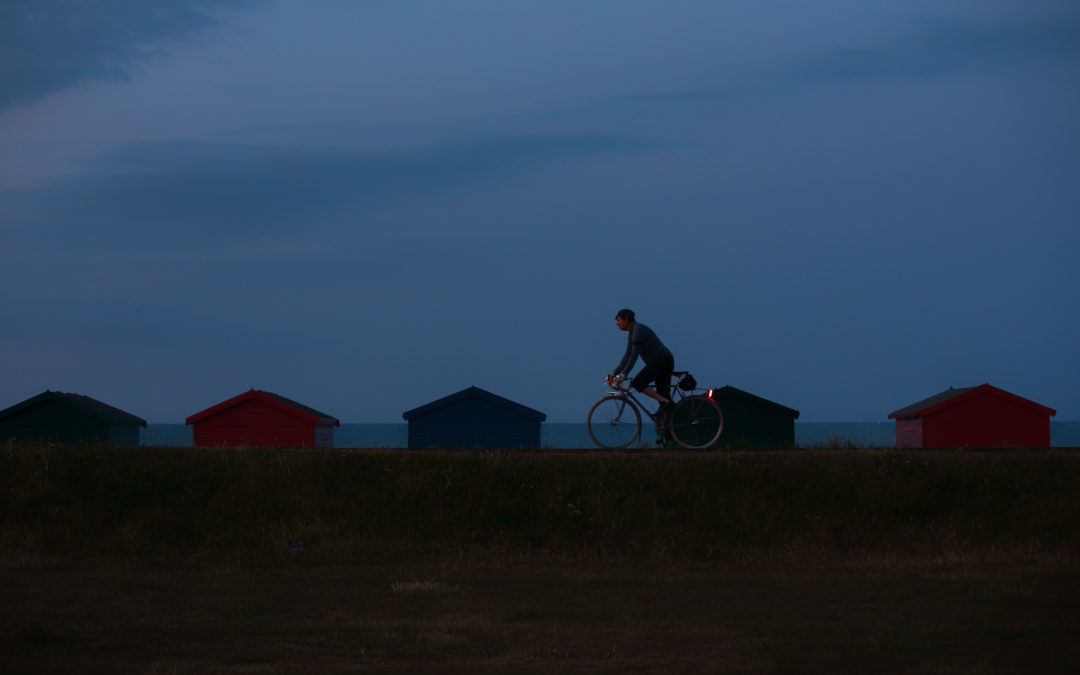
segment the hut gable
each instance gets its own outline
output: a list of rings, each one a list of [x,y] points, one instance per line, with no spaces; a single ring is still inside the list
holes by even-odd
[[[952,388],[890,413],[888,418],[896,420],[897,447],[1045,447],[1049,447],[1049,419],[1056,414],[1054,410],[986,383],[975,387]]]
[[[724,417],[724,426],[719,445],[763,448],[790,447],[794,446],[794,422],[800,415],[799,411],[731,386],[725,386],[712,390],[712,397],[720,407]]]
[[[322,447],[333,447],[333,427],[341,425],[338,419],[275,393],[252,389],[188,417],[185,422],[194,427],[193,436],[195,445],[230,445]]]
[[[101,442],[117,445],[135,446],[139,444],[139,428],[147,425],[146,421],[136,416],[85,395],[48,390],[0,412],[0,433],[3,437],[20,440],[66,443]]]
[[[403,417],[409,424],[409,448],[438,447],[456,448],[471,447],[538,447],[540,443],[540,425],[546,418],[546,414],[474,386],[403,413]]]

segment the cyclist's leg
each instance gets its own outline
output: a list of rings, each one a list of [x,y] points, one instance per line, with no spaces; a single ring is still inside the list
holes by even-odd
[[[671,395],[670,387],[672,375],[674,368],[674,361],[672,355],[666,355],[658,359],[658,371],[655,376],[657,393],[669,402],[662,403],[659,411],[661,422],[661,437],[665,445],[672,437],[672,430],[671,417],[674,407],[674,402]]]
[[[670,403],[670,379],[673,368],[673,359],[669,357],[661,357],[645,365],[633,379],[630,384],[637,390],[662,404]],[[658,385],[656,389],[650,386],[654,381]],[[664,391],[663,395],[657,391]]]
[[[651,362],[646,364],[632,380],[631,385],[638,391],[657,401],[659,406],[655,413],[649,413],[656,425],[658,437],[657,441],[659,445],[665,445],[670,436],[670,415],[672,403],[670,399],[670,380],[673,367],[673,359],[669,357],[655,359]],[[661,395],[656,391],[662,387],[666,395]],[[649,385],[655,382],[657,389]]]
[[[668,354],[658,358],[658,369],[655,375],[657,393],[670,402],[671,398],[670,387],[674,365],[673,355]]]

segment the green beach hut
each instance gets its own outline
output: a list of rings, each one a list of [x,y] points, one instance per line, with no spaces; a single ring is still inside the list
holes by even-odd
[[[724,387],[712,390],[712,396],[722,410],[724,421],[723,432],[718,442],[719,446],[754,448],[789,448],[795,446],[794,421],[800,416],[798,411],[731,386]]]
[[[58,443],[104,443],[121,446],[139,446],[139,429],[147,425],[145,420],[87,396],[48,390],[27,400],[0,411],[0,440]]]

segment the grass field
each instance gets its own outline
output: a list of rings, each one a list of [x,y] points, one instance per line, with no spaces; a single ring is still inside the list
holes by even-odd
[[[4,451],[1,477],[8,498],[0,525],[0,601],[3,607],[0,665],[4,672],[755,672],[906,673],[1076,672],[1080,652],[1080,455],[1072,451],[805,451],[692,453],[321,451],[17,447]]]

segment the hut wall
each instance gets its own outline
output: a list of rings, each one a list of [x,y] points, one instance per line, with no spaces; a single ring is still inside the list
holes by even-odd
[[[194,445],[209,445],[295,447],[311,447],[314,439],[313,424],[257,400],[246,400],[219,413],[208,417],[194,424]]]
[[[59,443],[98,443],[108,440],[108,425],[53,401],[46,400],[21,411],[5,420],[0,429],[3,439],[10,439]]]
[[[923,447],[923,426],[921,418],[915,417],[914,418],[896,419],[896,443],[898,448],[919,448]]]
[[[426,413],[409,421],[409,448],[435,447],[456,448],[480,447],[485,448],[540,447],[540,422],[525,417],[498,405],[476,398],[469,398]]]
[[[988,393],[964,401],[923,419],[923,446],[948,448],[967,447],[1050,447],[1049,416],[1027,406],[1018,404]]]

